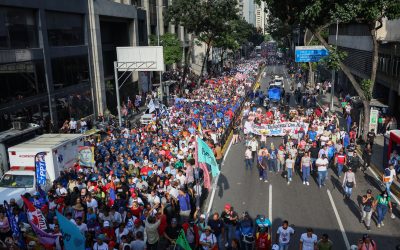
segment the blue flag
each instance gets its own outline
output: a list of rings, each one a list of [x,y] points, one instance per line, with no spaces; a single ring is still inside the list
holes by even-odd
[[[7,220],[8,218],[9,223],[12,233],[14,239],[18,239],[18,244],[21,249],[26,249],[26,248],[22,233],[21,232],[18,224],[12,212],[11,208],[7,202],[8,201],[4,201],[4,206],[6,210]]]
[[[212,177],[213,176],[214,177],[218,175],[220,171],[219,170],[218,164],[212,150],[203,140],[198,137],[197,140],[198,148],[197,150],[198,162],[202,163],[206,163],[211,166]]]
[[[64,246],[65,249],[84,250],[85,250],[85,238],[81,233],[78,227],[56,210],[56,214],[59,224],[62,235]]]

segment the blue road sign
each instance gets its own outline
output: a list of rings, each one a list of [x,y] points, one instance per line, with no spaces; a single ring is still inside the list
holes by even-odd
[[[323,46],[296,46],[295,53],[295,62],[317,62],[324,57],[325,57],[329,55],[329,51]]]

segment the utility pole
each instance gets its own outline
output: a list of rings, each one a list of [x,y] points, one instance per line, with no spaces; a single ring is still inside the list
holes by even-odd
[[[157,45],[160,46],[160,30],[159,13],[159,8],[164,6],[160,6],[156,5],[156,9],[157,33]],[[159,79],[159,83],[161,98],[161,103],[164,103],[164,91],[162,81],[162,71],[160,71]]]
[[[334,111],[334,97],[335,75],[335,71],[336,70],[332,69],[331,90],[330,109],[333,113]],[[339,21],[337,18],[336,23],[336,28],[335,45],[336,51],[337,53],[337,49],[338,33],[338,27]]]

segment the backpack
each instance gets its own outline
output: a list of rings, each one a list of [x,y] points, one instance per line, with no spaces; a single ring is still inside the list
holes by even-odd
[[[195,239],[194,232],[192,228],[193,227],[188,227],[186,234],[186,238],[189,244],[194,243]]]

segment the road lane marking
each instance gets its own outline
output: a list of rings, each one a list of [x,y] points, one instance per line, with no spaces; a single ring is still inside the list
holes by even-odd
[[[268,213],[269,219],[272,223],[273,219],[272,221],[272,184],[270,184],[269,187],[269,205],[268,203],[269,208],[268,211],[269,209]]]
[[[329,199],[331,203],[333,209],[341,231],[346,247],[346,249],[350,249],[350,246],[349,241],[347,237],[346,233],[339,215],[335,204],[332,197],[330,190],[328,189],[327,191]]]
[[[207,214],[206,218],[208,218],[210,212],[212,207],[216,190],[218,181],[220,174],[218,174],[213,184],[211,198],[210,197],[210,202],[208,206],[207,213],[205,214]],[[221,164],[221,166],[224,165],[227,155],[228,155],[232,145],[233,140],[231,139],[230,143],[226,151],[226,153],[223,158],[223,160]]]

